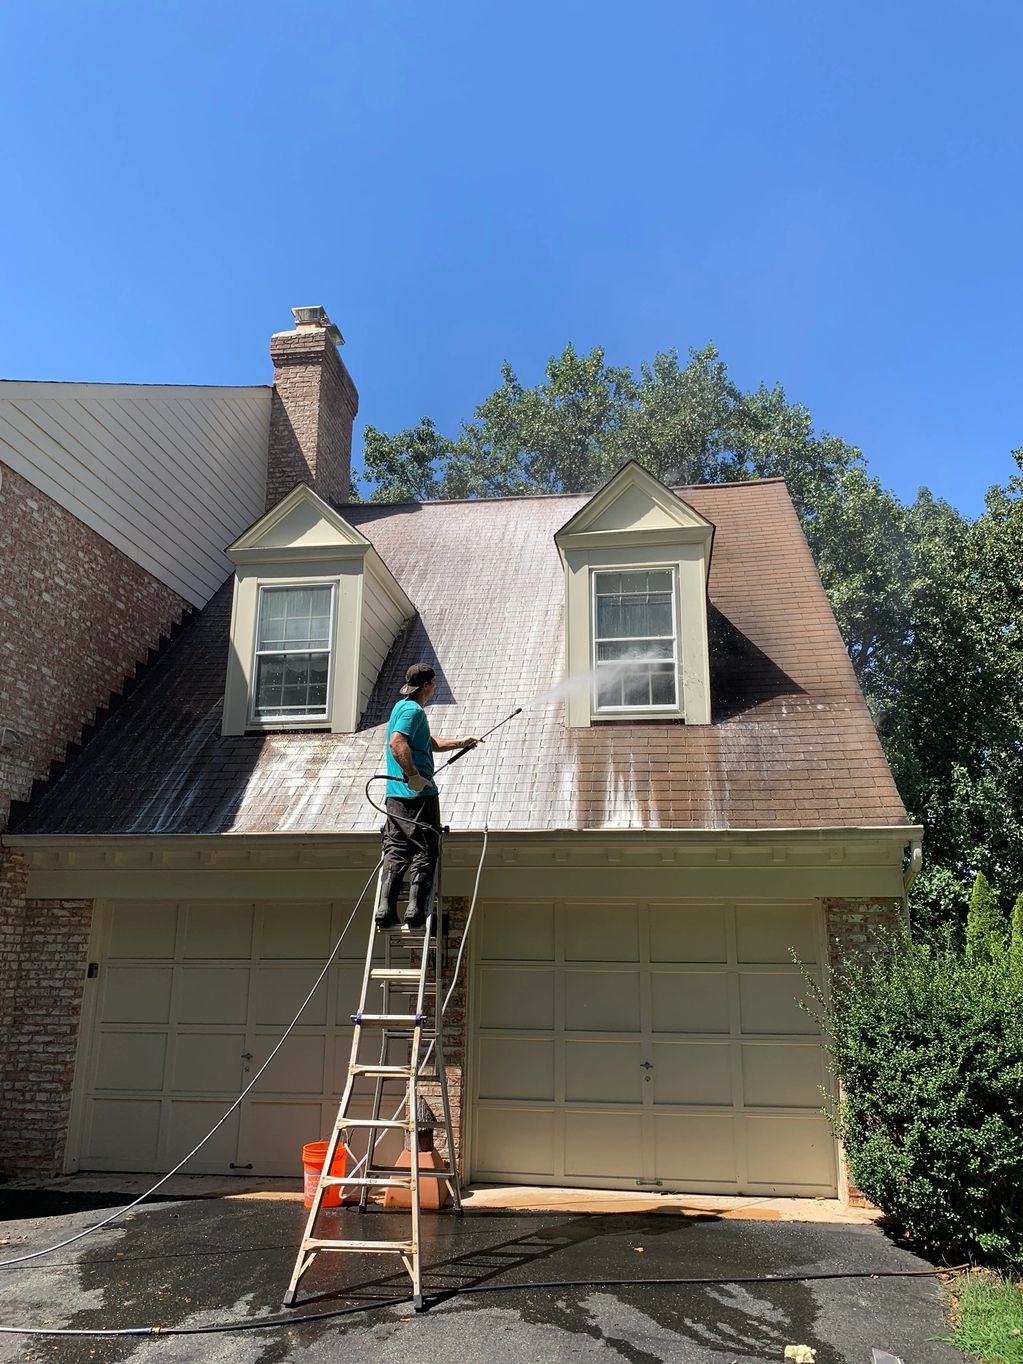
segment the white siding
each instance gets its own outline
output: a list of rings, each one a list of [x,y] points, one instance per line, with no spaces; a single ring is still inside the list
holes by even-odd
[[[362,715],[392,643],[406,621],[401,610],[366,566],[364,570],[358,713]]]
[[[264,511],[271,389],[264,387],[242,388],[16,382],[0,381],[0,459],[125,554],[195,606],[203,606],[233,570],[222,550]]]

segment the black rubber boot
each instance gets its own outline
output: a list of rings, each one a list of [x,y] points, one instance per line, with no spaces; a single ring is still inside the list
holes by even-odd
[[[381,878],[380,897],[374,915],[374,921],[377,929],[384,930],[399,927],[398,903],[402,885],[402,876],[400,872],[384,871]]]
[[[409,901],[404,920],[403,927],[410,930],[417,930],[423,928],[426,922],[430,898],[430,894],[433,878],[431,874],[411,880],[409,892]]]

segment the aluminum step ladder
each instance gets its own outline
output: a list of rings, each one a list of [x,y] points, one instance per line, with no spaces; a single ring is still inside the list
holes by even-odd
[[[320,1252],[399,1255],[412,1281],[414,1310],[422,1310],[421,1180],[434,1179],[445,1181],[457,1216],[462,1214],[443,1048],[443,908],[437,891],[440,861],[438,857],[423,930],[379,931],[371,920],[358,1010],[352,1017],[354,1028],[347,1078],[284,1304],[294,1306],[299,1283]],[[331,1238],[316,1235],[326,1189],[337,1186],[344,1192],[359,1190],[359,1212],[366,1212],[370,1189],[395,1188],[409,1191],[412,1237],[402,1240]],[[367,1130],[368,1144],[365,1166],[358,1175],[336,1176],[330,1173],[338,1147],[349,1130]],[[410,1168],[378,1162],[378,1143],[392,1131],[403,1131],[410,1154]],[[442,1169],[420,1169],[419,1160],[424,1134],[443,1130],[448,1151]],[[349,1117],[357,1083],[363,1076],[375,1081],[370,1118]],[[422,1117],[420,1086],[426,1082],[439,1094],[442,1118]],[[379,937],[384,941],[384,964],[378,964],[375,951]],[[365,1047],[375,1038],[379,1042],[375,1056],[365,1057]],[[374,908],[380,904],[383,872],[381,867]]]

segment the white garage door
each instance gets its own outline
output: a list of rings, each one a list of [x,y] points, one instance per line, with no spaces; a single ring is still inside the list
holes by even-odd
[[[351,910],[350,904],[310,903],[267,904],[208,902],[131,904],[117,902],[103,907],[100,922],[100,972],[79,1085],[74,1140],[81,1169],[155,1172],[169,1168],[210,1129],[272,1049],[320,970]],[[250,1098],[188,1166],[189,1171],[294,1175],[301,1172],[301,1146],[329,1134],[348,1065],[352,1012],[357,1006],[369,908],[345,940],[343,959],[318,990],[300,1024]]]
[[[826,1063],[814,1021],[800,1006],[805,987],[789,949],[819,977],[822,954],[822,915],[813,903],[605,904],[534,903],[485,906],[477,947],[473,1060],[472,1167],[476,1180],[687,1191],[832,1195],[836,1186],[836,1145],[820,1110]]]

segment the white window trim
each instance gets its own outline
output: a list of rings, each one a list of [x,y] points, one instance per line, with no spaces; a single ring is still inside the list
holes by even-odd
[[[680,625],[678,605],[678,565],[671,562],[617,566],[605,565],[590,568],[590,652],[592,677],[591,694],[591,714],[597,718],[624,716],[678,716],[683,713],[681,668],[680,663]],[[596,582],[600,574],[635,572],[655,572],[668,571],[671,583],[671,611],[673,626],[673,662],[675,686],[675,702],[663,704],[646,703],[632,706],[599,706],[597,701],[598,643],[596,603],[597,599]]]
[[[336,661],[338,584],[336,579],[323,578],[297,581],[293,579],[263,580],[258,582],[252,655],[250,661],[250,678],[246,728],[256,730],[275,730],[295,728],[322,728],[330,726]],[[289,716],[261,717],[256,714],[256,695],[258,683],[258,659],[261,653],[259,646],[259,627],[265,590],[307,590],[326,586],[331,592],[329,614],[330,639],[327,650],[303,650],[295,652],[328,652],[328,668],[325,705],[322,713]],[[266,652],[281,653],[280,649]]]

